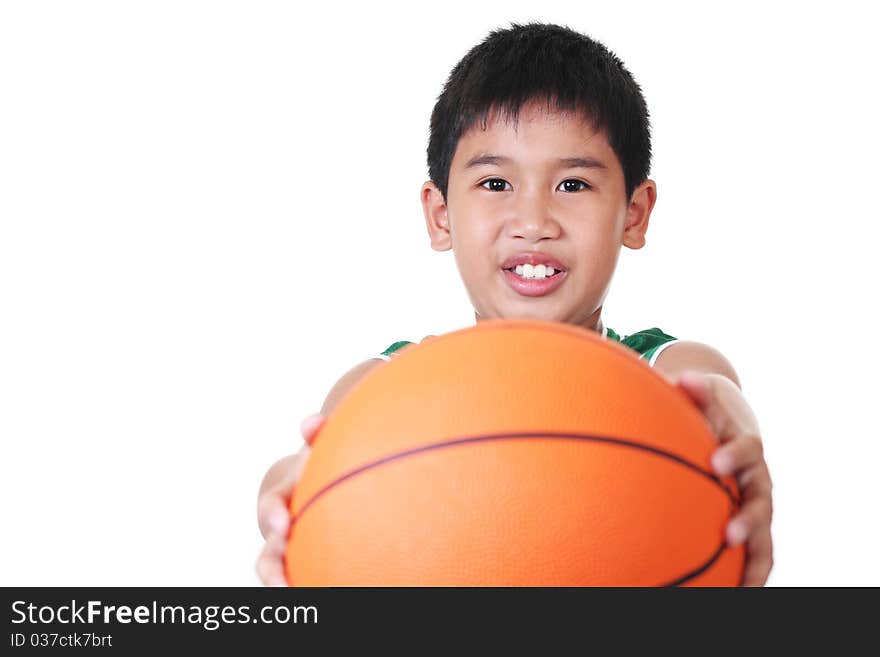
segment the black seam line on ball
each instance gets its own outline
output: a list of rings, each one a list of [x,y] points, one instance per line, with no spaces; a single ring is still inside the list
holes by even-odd
[[[292,526],[314,502],[332,489],[347,480],[373,468],[423,452],[472,443],[514,439],[565,439],[589,441],[617,445],[645,451],[674,461],[698,473],[708,479],[726,493],[734,506],[738,508],[739,503],[732,491],[713,474],[678,456],[653,447],[622,439],[573,433],[531,432],[529,433],[510,433],[473,436],[425,445],[387,456],[359,467],[341,476],[327,484],[315,493],[301,508],[298,513],[292,520]]]
[[[714,564],[724,551],[726,546],[723,541],[720,546],[707,562],[692,571],[669,583],[660,586],[664,588],[673,587],[677,587],[700,575],[707,570]]]

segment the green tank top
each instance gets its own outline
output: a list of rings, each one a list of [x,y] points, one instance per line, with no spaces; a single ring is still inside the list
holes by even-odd
[[[660,329],[655,327],[637,332],[621,338],[616,332],[604,326],[602,337],[618,342],[632,349],[652,367],[662,350],[680,340],[665,333]],[[377,357],[383,360],[390,360],[391,354],[413,342],[407,341],[399,341],[392,344]]]

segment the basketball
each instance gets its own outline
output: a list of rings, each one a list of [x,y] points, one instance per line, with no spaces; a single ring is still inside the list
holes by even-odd
[[[718,443],[707,421],[690,399],[626,347],[580,327],[550,321],[496,319],[414,344],[372,370],[343,398],[322,427],[291,500],[291,528],[285,555],[285,575],[292,586],[735,586],[741,582],[745,546],[727,547],[724,527],[740,505],[735,479],[713,475],[709,460]]]

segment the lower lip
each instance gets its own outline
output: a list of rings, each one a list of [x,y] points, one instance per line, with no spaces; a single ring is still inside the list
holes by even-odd
[[[510,271],[506,270],[502,270],[505,277],[508,283],[515,291],[524,296],[535,297],[543,296],[552,292],[559,287],[567,275],[567,272],[563,271],[549,278],[537,280],[533,279],[525,279]]]

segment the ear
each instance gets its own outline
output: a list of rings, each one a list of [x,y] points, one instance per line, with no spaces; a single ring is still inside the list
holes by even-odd
[[[634,190],[627,211],[622,243],[630,249],[641,249],[645,243],[645,234],[647,230],[651,212],[656,200],[656,183],[651,180],[646,180]]]
[[[446,251],[452,248],[451,232],[446,202],[439,188],[432,181],[426,181],[421,188],[421,201],[427,228],[430,239],[431,248],[437,251]]]

